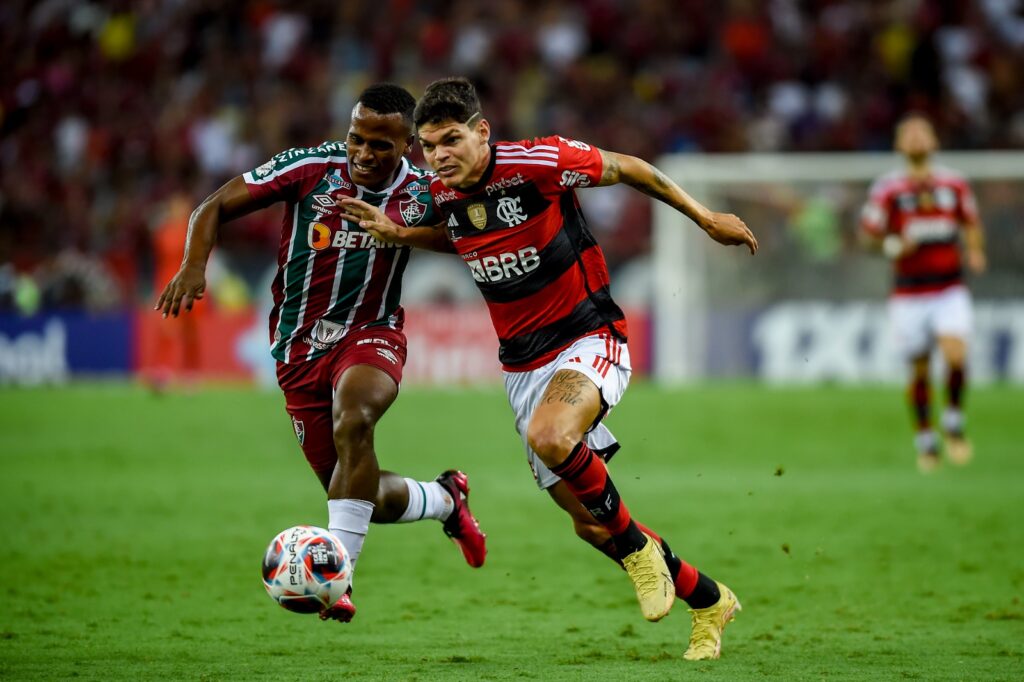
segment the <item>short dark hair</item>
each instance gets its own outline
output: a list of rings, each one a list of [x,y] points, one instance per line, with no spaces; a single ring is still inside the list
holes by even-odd
[[[413,122],[413,115],[416,105],[416,99],[405,89],[392,83],[377,83],[366,88],[359,96],[358,102],[379,114],[385,115],[399,113],[412,128]]]
[[[466,123],[475,115],[481,112],[480,101],[474,86],[468,79],[461,77],[452,77],[435,81],[427,86],[423,96],[415,107],[414,118],[415,125],[419,127],[425,124],[438,124],[449,120],[458,123]]]

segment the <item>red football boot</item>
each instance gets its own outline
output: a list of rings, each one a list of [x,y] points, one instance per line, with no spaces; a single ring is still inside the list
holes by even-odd
[[[347,623],[351,621],[355,614],[356,608],[351,600],[351,587],[333,605],[320,612],[319,616],[321,620],[335,620],[341,622]]]
[[[454,508],[447,520],[443,524],[443,532],[459,546],[468,564],[475,568],[482,566],[486,555],[486,536],[481,530],[479,524],[470,511],[468,504],[469,485],[467,476],[462,471],[449,470],[439,475],[436,480],[450,493],[454,502]]]

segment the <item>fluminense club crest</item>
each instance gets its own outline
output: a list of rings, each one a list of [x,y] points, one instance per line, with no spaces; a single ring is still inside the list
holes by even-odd
[[[406,224],[410,226],[418,224],[425,214],[426,210],[426,206],[414,198],[410,199],[399,203],[400,212]]]

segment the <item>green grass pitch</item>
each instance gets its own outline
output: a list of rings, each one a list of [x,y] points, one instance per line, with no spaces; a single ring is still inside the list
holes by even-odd
[[[258,573],[263,548],[276,532],[295,523],[326,523],[324,498],[298,449],[279,394],[222,388],[158,397],[124,384],[0,391],[0,483],[3,572],[0,600],[0,677],[7,679],[398,680],[744,680],[1009,680],[1024,677],[1024,394],[1008,388],[977,389],[968,397],[977,458],[970,466],[925,477],[916,472],[907,415],[899,388],[774,390],[748,385],[719,385],[669,393],[638,383],[607,422],[625,445],[610,469],[635,516],[664,534],[680,555],[734,588],[745,608],[727,631],[721,661],[695,664],[682,660],[690,624],[683,604],[658,625],[643,622],[625,574],[573,536],[569,523],[532,482],[501,390],[405,390],[377,430],[377,448],[384,467],[427,480],[451,465],[470,473],[473,507],[490,539],[486,566],[470,570],[435,522],[371,528],[356,580],[357,619],[348,626],[288,613],[266,598]]]

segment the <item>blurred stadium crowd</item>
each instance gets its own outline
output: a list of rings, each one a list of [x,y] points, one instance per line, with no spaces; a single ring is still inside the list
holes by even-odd
[[[1024,3],[1019,0],[905,0],[882,2],[847,0],[638,0],[529,1],[315,0],[299,4],[281,1],[165,0],[93,2],[72,0],[6,0],[0,11],[0,270],[0,310],[75,307],[103,309],[151,295],[163,241],[169,243],[169,259],[178,258],[187,209],[216,186],[283,149],[345,136],[352,101],[372,80],[395,80],[417,94],[434,78],[463,73],[477,82],[499,139],[557,132],[651,159],[668,152],[887,150],[894,122],[908,110],[922,110],[934,117],[945,145],[957,149],[1024,148]],[[589,214],[613,268],[649,248],[650,206],[637,192],[595,195]],[[222,236],[233,269],[254,285],[258,269],[272,259],[279,235],[278,212],[267,212],[242,221]]]

